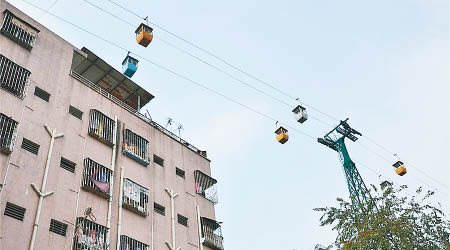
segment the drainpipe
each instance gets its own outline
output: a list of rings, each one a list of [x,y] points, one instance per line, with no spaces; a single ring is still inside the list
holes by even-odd
[[[151,216],[151,250],[154,250],[154,201],[152,205]],[[154,184],[155,174],[154,168],[152,168],[152,200],[154,200],[155,194],[155,188]]]
[[[33,229],[32,237],[30,245],[29,250],[33,250],[36,238],[41,211],[43,201],[43,197],[44,198],[52,194],[55,191],[45,192],[45,188],[47,180],[50,163],[55,139],[58,138],[62,137],[65,135],[63,133],[59,134],[56,134],[56,130],[51,131],[49,127],[45,124],[44,126],[51,137],[50,147],[48,152],[46,165],[43,179],[41,189],[38,188],[36,184],[32,183],[31,185],[32,187],[39,197],[39,202],[34,224]]]
[[[110,181],[109,195],[108,206],[107,229],[108,228],[106,239],[107,246],[110,246],[111,241],[110,236],[111,226],[112,206],[113,194],[113,190],[114,178],[111,178]],[[114,117],[115,126],[114,124],[113,139],[112,157],[111,162],[111,168],[114,172],[115,168],[116,158],[117,137],[117,116]]]
[[[171,214],[172,232],[172,244],[166,241],[166,245],[172,250],[181,250],[181,247],[176,248],[176,243],[175,218],[174,203],[174,199],[179,195],[176,193],[174,193],[174,191],[168,188],[165,188],[166,191],[170,197],[171,203]]]
[[[200,212],[200,208],[197,204],[196,206],[197,218],[198,228],[198,232],[199,246],[199,250],[203,250],[202,239],[202,232],[201,223]]]
[[[122,210],[123,192],[123,181],[124,169],[122,166],[121,170],[120,179],[120,190],[118,206],[119,211],[118,215],[118,219],[117,226],[118,226],[117,231],[117,250],[120,250],[120,240],[121,228]]]
[[[79,200],[81,188],[81,182],[78,188],[76,203],[75,212],[74,227],[74,229],[72,237],[72,242],[71,246],[73,246],[75,237],[76,229],[77,224],[76,224],[78,212]],[[86,137],[83,136],[79,134],[80,137],[84,139],[83,152],[82,158],[82,162],[84,162],[85,155],[86,149]],[[81,179],[82,181],[82,178]]]

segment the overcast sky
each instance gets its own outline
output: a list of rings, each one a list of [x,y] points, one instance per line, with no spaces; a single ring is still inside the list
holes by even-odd
[[[349,151],[367,185],[386,179],[415,188],[420,186],[437,191],[437,197],[446,212],[450,212],[449,153],[450,103],[449,99],[450,59],[450,4],[448,0],[312,1],[257,1],[142,1],[114,0],[139,14],[243,69],[324,112],[340,119],[350,118],[349,123],[364,135],[357,143],[347,142]],[[299,133],[290,130],[290,139],[284,146],[276,142],[274,122],[153,66],[142,60],[133,80],[157,97],[146,106],[153,118],[164,125],[168,116],[184,126],[181,136],[197,147],[208,151],[213,175],[219,182],[219,203],[216,207],[218,221],[222,221],[226,249],[292,250],[313,249],[317,243],[331,244],[336,236],[330,227],[319,227],[320,214],[311,210],[316,207],[336,205],[335,197],[349,197],[338,154]],[[278,93],[155,27],[155,39],[147,49],[135,43],[135,28],[99,11],[82,0],[59,0],[49,11],[190,78],[315,137],[322,137],[331,127],[312,119],[301,125],[294,121],[290,108],[247,87],[162,42],[160,38],[194,54],[256,87],[292,105],[296,102]],[[15,5],[77,47],[85,46],[119,70],[126,53],[94,37],[37,10],[20,0],[9,0]],[[403,178],[396,175],[392,166],[396,158],[364,137],[371,138],[407,162],[408,173]],[[89,0],[137,25],[141,20],[104,0]],[[337,122],[309,108],[309,114],[329,124]],[[54,0],[28,0],[44,8],[51,6]]]

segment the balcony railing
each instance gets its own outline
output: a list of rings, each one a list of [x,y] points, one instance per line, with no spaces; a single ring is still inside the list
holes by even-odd
[[[76,221],[75,234],[73,247],[72,250],[104,250],[109,249],[106,242],[106,235],[109,229],[108,228],[91,221],[87,219],[82,217],[78,217]]]
[[[120,250],[148,250],[148,248],[149,246],[143,243],[133,239],[125,235],[121,235],[120,240]]]
[[[141,186],[128,179],[124,179],[123,185],[123,206],[128,209],[143,216],[148,216],[148,208],[149,194],[148,189]]]
[[[25,97],[26,90],[28,85],[29,78],[31,74],[29,71],[15,63],[9,59],[4,56],[0,54],[0,86],[1,88],[22,99]]]
[[[39,30],[35,28],[26,22],[12,14],[9,10],[4,10],[5,15],[2,27],[1,26],[0,32],[11,39],[16,42],[27,50],[31,50],[35,44],[36,40]]]
[[[88,132],[91,136],[106,144],[110,146],[113,146],[113,141],[115,122],[110,118],[105,115],[99,111],[94,109],[93,108],[90,112],[90,116]]]
[[[124,130],[123,145],[123,153],[133,159],[137,161],[141,164],[145,166],[149,165],[150,161],[149,151],[148,147],[149,144],[147,140],[146,140],[142,137],[134,133],[127,129]]]
[[[218,203],[217,187],[216,186],[217,180],[209,176],[198,170],[194,171],[195,177],[195,185],[196,193],[200,195],[209,200],[215,204]]]
[[[82,185],[83,189],[95,193],[107,199],[110,195],[110,185],[112,177],[113,171],[106,167],[101,165],[87,157],[84,161],[84,167]]]
[[[205,217],[201,217],[202,234],[203,240],[203,244],[213,249],[219,250],[223,250],[224,249],[223,244],[223,240],[221,228],[220,224],[215,221]]]
[[[15,121],[11,118],[1,113],[0,114],[0,151],[6,154],[10,154],[13,150],[17,132],[18,122]]]
[[[126,110],[160,131],[164,133],[175,140],[179,142],[191,150],[205,158],[207,158],[207,152],[199,149],[192,145],[175,134],[149,118],[144,115],[140,113],[135,109],[120,100],[116,97],[111,94],[81,75],[71,69],[70,74],[71,76],[92,89],[110,100]]]

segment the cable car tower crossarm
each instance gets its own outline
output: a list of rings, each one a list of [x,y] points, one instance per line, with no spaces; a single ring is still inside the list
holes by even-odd
[[[338,152],[341,163],[343,167],[350,195],[351,200],[354,205],[358,205],[364,203],[368,204],[373,201],[369,191],[366,186],[362,178],[357,169],[355,163],[351,159],[343,139],[347,138],[354,142],[358,139],[357,136],[362,136],[362,134],[349,126],[347,122],[348,118],[343,121],[332,130],[328,133],[322,138],[318,138],[318,142]]]

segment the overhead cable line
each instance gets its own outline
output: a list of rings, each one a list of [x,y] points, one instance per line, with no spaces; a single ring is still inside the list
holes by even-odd
[[[164,70],[176,76],[192,83],[202,88],[222,97],[240,106],[261,116],[267,119],[274,121],[278,121],[277,119],[270,116],[258,110],[248,106],[217,91],[208,87],[201,83],[190,78],[180,74],[166,67],[154,62],[127,49],[122,46],[108,40],[82,27],[64,19],[50,12],[46,13],[50,15],[81,30],[105,42],[126,52],[129,52],[159,68]],[[289,124],[283,123],[287,127],[288,127],[297,132],[316,141],[316,137],[304,132],[297,129]],[[46,11],[38,6],[26,0],[21,0],[24,2],[42,11]],[[431,187],[432,186],[422,181],[422,182]]]

